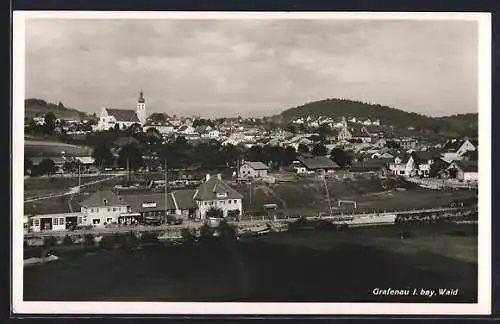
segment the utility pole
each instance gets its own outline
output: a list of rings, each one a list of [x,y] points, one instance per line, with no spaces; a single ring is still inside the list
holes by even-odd
[[[252,208],[252,183],[250,180],[249,189],[250,187],[249,198],[249,207]]]
[[[130,181],[130,166],[129,157],[127,157],[126,164],[127,169],[127,173],[128,181]]]
[[[80,167],[81,167],[80,163],[77,162],[78,168],[78,189],[80,190],[81,183],[80,172]]]
[[[328,188],[326,180],[326,176],[324,174],[323,179],[323,181],[325,186],[327,197],[328,204],[329,210],[329,216],[332,216],[332,211],[330,199]]]
[[[165,207],[164,213],[165,219],[166,219],[168,207],[167,209],[168,200],[167,187],[168,182],[167,175],[167,161],[165,158],[165,164],[164,169],[165,175],[164,173],[165,179],[164,197],[164,209]]]

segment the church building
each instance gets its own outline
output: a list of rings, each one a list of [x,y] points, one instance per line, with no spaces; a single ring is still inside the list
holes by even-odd
[[[106,130],[113,129],[118,126],[121,129],[125,129],[129,127],[134,124],[138,124],[142,126],[146,123],[146,104],[144,96],[142,90],[141,90],[137,101],[136,110],[128,109],[118,109],[103,107],[100,116],[96,130]]]

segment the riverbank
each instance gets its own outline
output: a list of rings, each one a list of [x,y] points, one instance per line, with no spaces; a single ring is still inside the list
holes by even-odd
[[[436,225],[414,226],[410,229],[399,226],[349,229],[342,232],[332,231],[294,233],[279,233],[227,243],[217,242],[196,247],[159,245],[146,247],[140,250],[123,249],[97,250],[61,255],[59,260],[47,264],[24,268],[24,300],[53,301],[176,301],[182,302],[251,301],[372,302],[394,301],[407,302],[475,302],[477,294],[477,263],[473,259],[477,252],[477,228],[473,225],[459,225],[447,224],[447,228]],[[373,288],[397,288],[411,287],[431,289],[448,288],[459,289],[459,294],[455,296],[382,296],[373,294]],[[459,257],[449,248],[453,246],[472,251],[469,255]],[[408,238],[401,240],[400,232],[410,232]],[[434,241],[425,248],[424,241]]]

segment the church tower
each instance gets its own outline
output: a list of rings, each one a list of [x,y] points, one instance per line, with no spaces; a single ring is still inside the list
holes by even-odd
[[[143,91],[141,89],[140,94],[137,103],[137,111],[136,109],[137,116],[142,126],[143,125],[144,125],[146,121],[147,116],[146,113],[146,107],[145,100],[143,95]]]

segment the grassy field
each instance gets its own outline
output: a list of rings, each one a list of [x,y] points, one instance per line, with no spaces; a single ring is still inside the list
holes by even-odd
[[[405,228],[395,226],[379,228],[349,229],[344,232],[283,233],[246,241],[239,241],[228,244],[203,245],[198,247],[167,247],[160,246],[133,251],[120,249],[88,253],[62,255],[60,261],[24,269],[24,300],[77,301],[212,301],[247,301],[276,302],[284,301],[335,302],[475,302],[477,297],[477,264],[474,260],[474,253],[459,255],[449,248],[455,245],[477,253],[477,235],[474,227],[448,224],[448,227],[433,225]],[[460,289],[457,296],[436,296],[432,298],[421,296],[374,296],[372,292],[374,288],[410,289],[415,288],[435,289],[444,288]],[[408,240],[399,240],[399,233],[403,230],[412,232]]]
[[[92,149],[86,147],[63,143],[55,141],[42,140],[32,139],[25,139],[24,146],[25,156],[29,157],[36,156],[61,156],[64,150],[66,156],[88,156],[92,153]]]
[[[367,179],[363,180],[340,182],[331,181],[327,184],[331,204],[333,209],[342,210],[346,212],[354,212],[353,205],[343,205],[338,209],[338,200],[352,200],[357,202],[356,212],[368,212],[401,209],[418,209],[438,207],[449,207],[453,201],[477,196],[477,192],[465,190],[440,191],[425,189],[391,180],[382,181],[375,179]],[[243,204],[244,209],[263,212],[263,205],[273,203],[278,205],[280,211],[293,215],[297,214],[310,215],[315,213],[328,211],[328,202],[324,182],[305,179],[299,182],[283,183],[273,185],[241,184],[234,188],[244,195]],[[401,188],[400,191],[394,188]]]
[[[24,203],[24,215],[33,213],[38,214],[65,213],[79,211],[80,207],[78,203],[87,198],[89,193],[94,192],[101,184],[105,187],[109,188],[123,179],[123,177],[117,177],[108,181],[88,186],[86,192],[72,196],[64,196],[39,200]],[[56,180],[52,179],[29,179],[25,180],[25,189],[28,181],[28,187],[25,191],[24,198],[35,197],[67,192],[71,186],[76,186],[77,180],[69,178],[57,178]],[[108,176],[99,176],[95,177],[90,177],[82,178],[82,184],[92,182],[101,179],[110,177]]]
[[[78,186],[78,177],[76,176],[74,177],[70,177],[32,178],[28,178],[24,179],[24,193],[25,198],[43,196],[47,195],[67,192],[70,187]],[[112,177],[108,175],[100,175],[98,176],[93,176],[81,177],[80,181],[81,185],[104,179]]]

